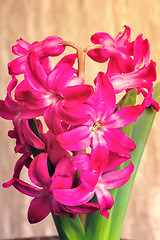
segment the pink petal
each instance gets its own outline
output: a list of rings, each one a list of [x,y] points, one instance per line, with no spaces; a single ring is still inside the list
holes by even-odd
[[[52,162],[53,166],[57,166],[56,165],[59,161],[60,160],[63,158],[68,158],[72,155],[69,152],[62,148],[56,139],[56,136],[51,132],[49,130],[46,134],[47,140],[46,144],[47,150],[48,155],[51,162]]]
[[[90,192],[94,191],[94,189],[98,181],[100,175],[96,173],[90,172],[92,171],[85,170],[80,173],[80,178],[83,184],[87,187]]]
[[[47,157],[48,157],[47,153],[41,153],[33,159],[30,165],[29,170],[29,176],[32,182],[38,186],[40,187],[49,186],[51,184],[51,180],[48,172]]]
[[[97,209],[98,211],[100,207],[99,204],[95,203],[86,203],[78,206],[74,206],[70,207],[71,206],[65,206],[68,210],[78,213],[82,213],[86,214],[97,211]]]
[[[125,27],[124,31],[121,32],[116,36],[115,41],[118,45],[123,45],[121,46],[128,44],[130,42],[131,38],[131,28],[128,26],[123,26]]]
[[[110,128],[119,128],[124,127],[132,123],[132,122],[137,120],[137,119],[142,113],[145,109],[142,105],[136,105],[138,106],[134,106],[124,107],[120,109],[111,115],[106,118],[103,122],[103,126],[104,126],[109,129]]]
[[[8,63],[9,74],[12,75],[16,75],[23,74],[25,71],[25,67],[26,57],[25,55],[20,57],[19,57],[15,59]]]
[[[115,100],[116,101],[114,90],[110,81],[106,75],[104,73],[100,72],[97,76],[96,82],[96,86],[94,98],[93,107],[99,117],[99,118],[103,118],[113,112],[116,106]]]
[[[56,200],[61,203],[69,206],[73,206],[80,205],[87,202],[94,196],[94,192],[90,192],[83,184],[81,184],[77,187],[72,189],[68,189],[62,190],[63,189],[55,190],[54,189],[53,194]]]
[[[51,211],[52,210],[51,205],[51,201],[49,200],[49,196],[47,195],[48,196],[37,197],[32,200],[29,207],[28,212],[28,219],[31,224],[33,223],[37,223],[41,221],[46,217],[48,216],[48,215]]]
[[[120,154],[114,153],[110,151],[109,153],[108,160],[107,160],[105,165],[103,167],[102,172],[107,172],[112,170],[116,168],[121,164],[124,162],[128,161],[131,157],[131,155],[129,154]]]
[[[89,106],[86,104],[71,105],[65,102],[60,102],[57,106],[57,110],[61,120],[62,120],[67,124],[72,126],[79,125],[85,123],[89,120],[90,116],[90,106]]]
[[[73,176],[75,173],[75,169],[74,171],[73,165],[71,160],[66,158],[61,159],[58,163],[57,163],[55,171],[55,175],[60,175],[64,176],[62,175],[68,175],[66,176],[70,175]]]
[[[127,89],[138,88],[146,88],[149,90],[152,86],[152,82],[156,80],[156,72],[155,63],[153,62],[151,62],[148,66],[137,71],[132,72],[121,75],[122,74],[115,74],[111,76],[110,77],[111,82],[115,91],[115,93],[119,93]]]
[[[142,47],[143,43],[142,34],[138,36],[135,41],[134,46],[134,56],[135,68],[138,69],[140,68],[143,62],[143,45]]]
[[[96,189],[95,187],[95,191],[97,198],[98,202],[100,205],[100,211],[101,215],[104,215],[107,219],[109,216],[108,210],[111,209],[114,203],[114,200],[112,196],[107,189],[107,187],[105,185],[101,184],[97,184]]]
[[[120,52],[116,54],[116,56],[110,58],[109,63],[108,61],[107,74],[109,77],[115,74],[128,73],[133,71],[134,69],[134,63],[133,59],[129,56],[128,55],[124,55],[124,54]]]
[[[89,154],[77,153],[79,154],[76,154],[72,161],[73,165],[75,170],[89,170],[91,166],[91,164]]]
[[[28,184],[25,182],[19,179],[13,178],[12,183],[12,184],[17,190],[23,194],[33,197],[38,197],[42,196],[44,191],[42,190],[44,189],[40,189],[29,184]],[[4,187],[6,187],[5,184]]]
[[[108,145],[105,139],[104,137],[103,139],[103,134],[99,133],[98,134],[98,131],[94,133],[92,137],[92,144],[91,142],[92,149],[91,154],[92,168],[97,171],[100,173],[106,163],[108,159],[109,150]]]
[[[72,80],[73,75],[76,71],[75,69],[68,64],[66,63],[62,63],[64,64],[60,64],[55,67],[48,77],[47,83],[49,91],[54,91],[61,95],[61,92],[64,87],[69,83],[71,78]],[[75,83],[76,85],[76,80]]]
[[[29,120],[23,120],[25,121],[23,125],[24,129],[23,127],[23,132],[25,136],[25,138],[29,145],[30,145],[38,149],[43,150],[45,149],[45,145],[43,141],[38,137],[34,134],[30,128],[28,121]]]
[[[50,131],[51,131],[55,134],[59,134],[63,132],[64,131],[62,126],[61,119],[58,117],[57,110],[56,106],[52,104],[52,105],[49,106],[45,111],[43,115],[45,122]],[[53,120],[54,118],[54,122]]]
[[[40,61],[41,65],[45,72],[47,76],[49,75],[52,70],[52,67],[51,62],[48,56],[47,58],[45,58]]]
[[[23,167],[27,165],[27,163],[31,164],[30,163],[32,159],[30,157],[30,153],[24,153],[18,160],[15,165],[14,171],[13,178],[17,178],[17,180],[20,176],[21,171]]]
[[[27,79],[32,88],[38,91],[44,89],[46,86],[47,76],[44,70],[41,65],[39,60],[35,52],[30,52],[27,59],[26,72]]]
[[[70,86],[66,87],[62,90],[62,94],[65,100],[68,101],[72,101],[74,104],[86,102],[85,101],[92,95],[93,91],[94,91],[92,86],[90,85],[78,85],[74,86]]]
[[[72,176],[68,175],[67,177],[67,173],[66,175],[62,176],[64,175],[61,176],[57,175],[58,176],[53,176],[52,180],[53,178],[53,180],[52,184],[50,188],[50,191],[52,191],[56,189],[69,189],[71,188],[73,183],[73,179]]]
[[[68,150],[71,151],[78,151],[84,149],[86,149],[90,144],[90,131],[88,127],[84,126],[80,126],[67,132],[57,135],[57,139],[60,144],[63,148]]]
[[[109,130],[104,132],[104,137],[108,145],[108,147],[112,152],[116,152],[122,154],[127,154],[135,149],[136,147],[135,143],[124,133],[119,129],[109,129]]]
[[[134,165],[130,162],[128,166],[127,167],[123,169],[117,170],[107,173],[103,174],[101,179],[98,184],[105,184],[105,186],[107,189],[111,189],[120,187],[126,183],[129,179],[134,169]]]
[[[26,79],[19,83],[15,91],[15,97],[17,101],[22,102],[26,105],[25,106],[32,110],[38,111],[41,109],[43,109],[50,105],[53,101],[53,96],[46,91],[37,91],[32,88],[29,84],[27,80]]]

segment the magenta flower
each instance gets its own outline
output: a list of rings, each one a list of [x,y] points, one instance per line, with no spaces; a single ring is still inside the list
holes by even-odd
[[[8,64],[12,79],[7,89],[7,95],[5,99],[0,101],[0,116],[5,119],[13,121],[13,129],[8,132],[9,137],[16,139],[15,152],[22,154],[15,165],[12,179],[2,185],[6,188],[13,186],[20,192],[33,198],[28,209],[28,219],[30,223],[36,223],[48,216],[50,212],[56,215],[63,215],[67,214],[74,219],[78,213],[90,213],[100,210],[101,215],[109,218],[109,210],[115,205],[110,189],[119,188],[129,180],[134,169],[130,154],[136,147],[134,141],[123,132],[123,128],[134,122],[144,112],[145,108],[151,105],[158,111],[160,105],[152,98],[153,84],[156,79],[156,63],[150,59],[150,47],[147,39],[143,40],[142,33],[131,43],[131,29],[125,25],[125,30],[113,38],[109,34],[102,32],[92,35],[91,39],[92,45],[83,49],[73,42],[63,40],[57,36],[51,36],[39,42],[29,43],[21,39],[17,40],[17,44],[12,48],[12,52],[19,57]],[[95,88],[85,82],[85,59],[86,55],[98,63],[107,62],[106,73],[99,72],[94,80]],[[128,98],[131,94],[126,95],[131,89],[137,89],[137,95],[142,93],[143,99],[142,103],[134,106],[128,106]],[[76,50],[75,54],[65,55],[53,68],[50,59],[63,53],[66,47],[71,47]],[[126,102],[118,100],[127,107],[121,107],[117,102],[117,94],[124,93]],[[22,170],[28,170],[29,182],[23,181]],[[23,79],[14,77],[23,73]],[[123,168],[128,160],[128,167]],[[133,130],[138,128],[139,121]],[[43,128],[43,120],[45,125],[45,132]]]
[[[110,157],[108,159],[103,156],[103,159],[101,159],[101,153],[96,159],[93,159],[92,155],[86,154],[80,154],[76,155],[73,161],[74,168],[77,170],[81,170],[80,177],[80,184],[76,188],[68,189],[55,189],[53,192],[55,199],[63,204],[71,206],[80,205],[90,200],[96,194],[97,199],[100,206],[100,210],[101,214],[108,218],[109,216],[108,210],[112,208],[114,202],[113,198],[107,189],[111,189],[119,187],[126,183],[130,177],[133,171],[134,167],[131,162],[125,169],[111,171],[120,164],[129,159],[126,157],[114,154],[111,153]],[[105,168],[100,169],[105,169],[105,173],[94,170],[99,168],[99,162],[104,163],[105,161]]]
[[[41,109],[29,109],[26,105],[21,103],[22,102],[15,101],[12,97],[12,92],[13,90],[16,86],[18,82],[18,80],[13,76],[12,80],[9,84],[7,90],[7,95],[5,99],[6,100],[0,100],[0,116],[5,119],[9,120],[13,120],[15,118],[30,119],[36,117],[43,114]]]
[[[75,120],[77,124],[81,123],[89,119],[89,115],[85,113],[86,109],[83,103],[90,97],[93,92],[93,87],[89,85],[84,85],[82,79],[76,76],[76,71],[71,65],[75,60],[75,55],[70,55],[61,60],[55,67],[51,73],[48,76],[44,71],[43,67],[41,65],[39,60],[33,51],[28,56],[28,63],[27,67],[26,78],[18,85],[16,89],[15,96],[17,101],[22,102],[30,109],[36,111],[43,111],[45,120],[49,128],[49,129],[53,130],[51,120],[53,115],[57,115],[58,119],[63,117],[64,121],[68,122]],[[81,112],[81,117],[80,114],[78,119],[77,117],[77,111]],[[72,108],[72,112],[68,113],[68,109]]]
[[[95,94],[91,97],[90,102],[91,106],[90,110],[91,118],[88,122],[84,123],[83,125],[77,126],[71,130],[58,135],[57,134],[57,138],[62,147],[71,151],[78,151],[86,148],[91,145],[94,152],[101,151],[103,150],[103,154],[108,155],[109,150],[113,152],[125,154],[134,150],[135,149],[135,145],[133,141],[118,128],[124,127],[135,121],[140,114],[144,111],[144,107],[140,105],[128,107],[125,107],[115,112],[116,106],[116,102],[114,90],[109,80],[105,74],[101,72],[97,75]]]
[[[12,50],[14,54],[20,56],[12,61],[8,64],[9,70],[9,74],[19,75],[20,74],[25,73],[26,70],[25,67],[27,55],[32,51],[34,51],[40,60],[42,65],[44,64],[48,64],[49,66],[49,62],[47,58],[50,56],[59,56],[65,49],[65,47],[63,45],[63,41],[60,37],[56,36],[50,36],[48,37],[42,41],[38,42],[35,42],[31,44],[27,42],[22,39],[17,40],[17,45],[13,46]]]
[[[124,91],[125,90],[134,89],[132,88],[136,88],[140,91],[138,93],[142,92],[145,89],[147,89],[148,93],[146,93],[145,98],[143,102],[143,105],[146,107],[150,106],[152,102],[153,82],[156,81],[156,77],[157,77],[156,73],[156,69],[155,62],[151,61],[151,63],[146,67],[144,67],[138,70],[133,71],[133,72],[122,74],[113,74],[109,76],[109,78],[112,84],[116,94]]]
[[[52,192],[55,189],[71,188],[75,171],[70,160],[65,158],[60,161],[57,165],[55,170],[55,174],[50,178],[48,171],[47,163],[47,159],[48,155],[46,153],[42,153],[35,157],[32,161],[29,167],[29,175],[31,182],[37,186],[36,187],[27,183],[17,178],[13,178],[8,182],[2,185],[6,188],[13,185],[17,190],[24,194],[29,196],[34,197],[30,204],[28,211],[28,219],[30,223],[36,223],[43,220],[52,210],[55,215],[63,215],[67,213],[73,218],[76,218],[76,213],[80,212],[81,213],[86,212],[88,213],[99,210],[99,205],[95,203],[88,203],[81,206],[73,207],[68,206],[64,206],[60,203],[55,200]]]
[[[105,62],[109,59],[110,59],[110,63],[108,63],[112,66],[112,70],[114,67],[114,72],[117,72],[124,73],[132,71],[134,68],[134,63],[131,57],[133,53],[133,43],[130,42],[130,35],[131,29],[127,26],[125,26],[125,28],[124,32],[120,32],[116,37],[115,39],[113,38],[108,34],[103,32],[97,33],[91,36],[91,39],[92,43],[101,45],[101,49],[98,49],[92,50],[87,53],[90,58],[97,62]]]

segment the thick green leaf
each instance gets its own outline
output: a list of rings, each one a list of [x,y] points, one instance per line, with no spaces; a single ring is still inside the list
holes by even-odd
[[[85,233],[82,225],[80,221],[78,216],[74,219],[70,218],[68,214],[63,216],[57,216],[52,213],[53,218],[59,234],[60,239],[63,240],[84,240]]]
[[[116,196],[115,202],[112,213],[112,223],[110,227],[110,232],[108,236],[108,240],[119,240],[120,238],[124,220],[129,200],[133,185],[135,178],[139,165],[147,140],[154,120],[156,112],[152,107],[148,107],[145,111],[138,119],[135,124],[132,136],[132,138],[136,145],[136,150],[131,153],[132,157],[131,160],[133,163],[135,168],[129,181],[123,186],[119,188],[117,193]],[[159,83],[155,86],[154,91],[153,98],[158,102],[160,102],[160,83]],[[125,163],[124,167],[128,164],[126,163]]]

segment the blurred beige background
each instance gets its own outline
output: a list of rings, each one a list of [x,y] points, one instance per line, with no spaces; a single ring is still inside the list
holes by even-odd
[[[43,39],[50,35],[57,35],[66,40],[70,40],[76,42],[83,47],[88,46],[90,37],[94,32],[104,31],[115,37],[122,28],[124,24],[130,26],[132,30],[132,41],[140,33],[144,33],[144,38],[148,38],[151,45],[151,56],[153,60],[157,62],[157,66],[158,76],[160,76],[160,1],[158,0],[98,0],[0,0],[0,99],[4,99],[6,95],[6,88],[10,78],[7,73],[7,63],[14,58],[11,52],[11,46],[15,44],[16,39],[22,38],[29,42],[38,41]],[[160,112],[156,118],[148,141],[134,186],[128,209],[122,234],[123,237],[138,240],[160,240],[160,141]],[[36,225],[30,225],[26,218],[28,206],[31,199],[17,192],[14,188],[6,189],[0,188],[0,239],[37,236],[46,235],[55,235],[56,231],[50,216],[40,223]],[[7,137],[7,132],[12,126],[10,122],[0,119],[0,185],[11,178],[14,164],[18,157],[13,151],[14,142]],[[89,62],[87,66],[91,69],[87,73],[88,77],[88,81],[93,79],[100,68],[97,64]]]

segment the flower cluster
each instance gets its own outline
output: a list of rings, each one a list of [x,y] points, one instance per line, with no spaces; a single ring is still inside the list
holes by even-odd
[[[108,210],[112,208],[114,200],[109,190],[120,187],[128,181],[134,169],[130,154],[136,147],[134,143],[121,129],[133,123],[150,104],[158,111],[160,106],[152,99],[153,83],[156,79],[156,69],[155,62],[150,59],[150,52],[148,40],[139,35],[134,41],[130,41],[131,29],[125,25],[125,30],[117,35],[115,39],[106,33],[96,33],[90,38],[93,45],[83,49],[71,42],[62,40],[59,36],[51,36],[40,42],[28,43],[20,38],[12,49],[13,53],[19,56],[9,63],[9,74],[13,77],[7,88],[7,95],[5,99],[0,101],[0,116],[5,119],[12,120],[15,129],[9,131],[8,136],[16,139],[15,152],[22,154],[16,163],[12,179],[2,185],[7,188],[13,186],[22,193],[32,197],[28,212],[28,218],[31,224],[41,221],[52,211],[56,215],[63,215],[67,213],[74,219],[77,213],[89,213],[99,210],[102,215],[109,218]],[[85,59],[87,55],[96,62],[106,62],[107,71],[98,73],[94,80],[94,87],[84,82],[84,73]],[[143,99],[141,103],[120,108],[116,98],[119,93],[126,94],[133,89],[137,89],[137,95],[141,94]],[[75,54],[64,55],[58,63],[52,68],[51,57],[61,56],[67,47],[71,47],[77,50]],[[27,183],[21,179],[21,172],[22,168],[26,168],[31,182]],[[118,169],[118,167],[128,160],[128,167]],[[42,129],[44,122],[47,128],[46,132]],[[95,195],[97,199],[96,203],[91,200]],[[78,62],[78,70],[75,66],[76,61]],[[23,77],[23,81],[19,79],[19,75]],[[14,98],[12,93],[14,90]]]

